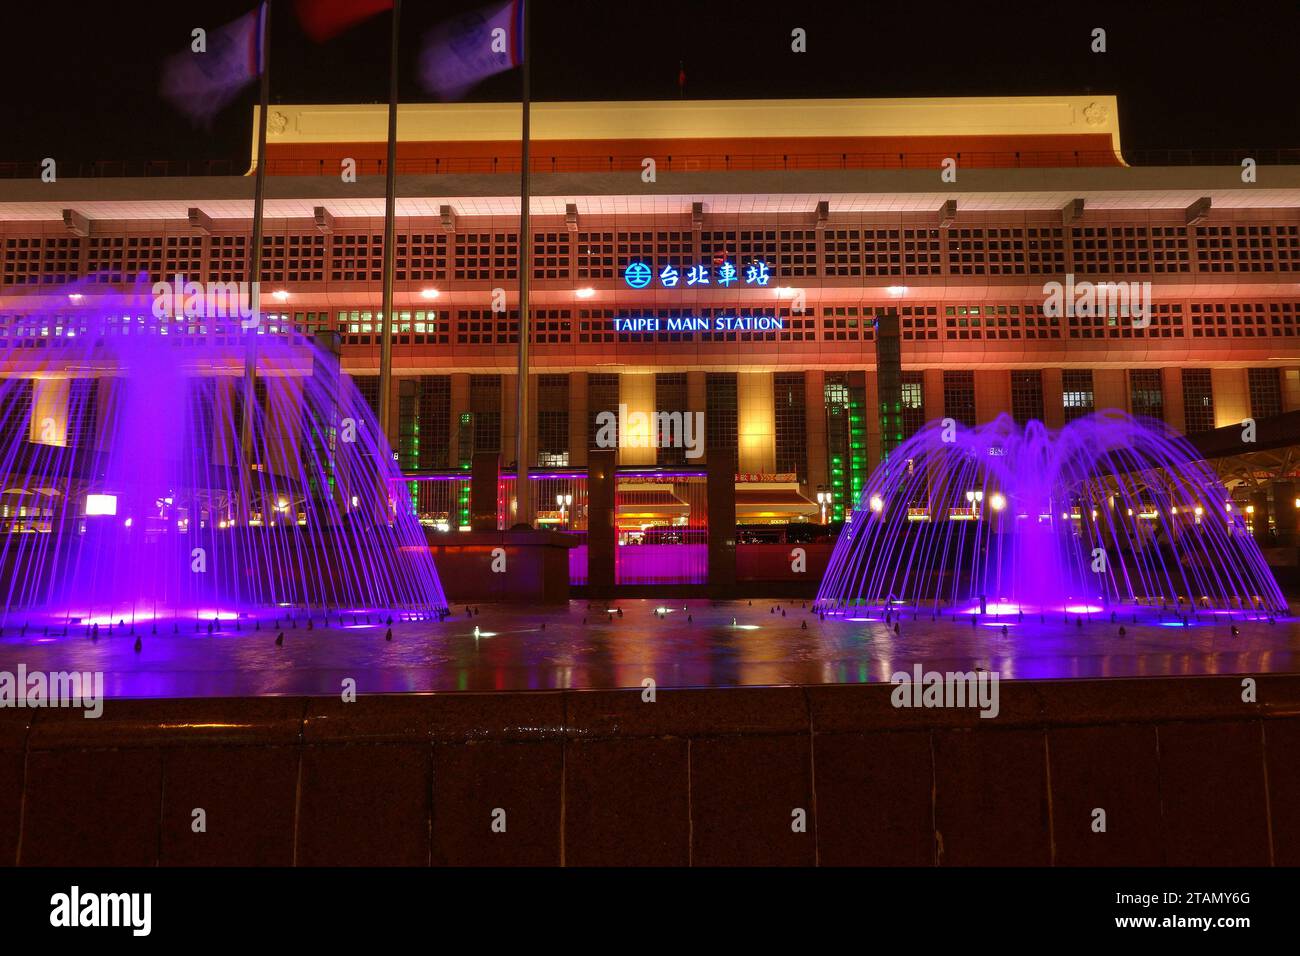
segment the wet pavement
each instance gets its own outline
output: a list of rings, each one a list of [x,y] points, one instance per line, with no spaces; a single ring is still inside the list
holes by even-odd
[[[618,601],[622,616],[585,601],[548,609],[483,605],[470,617],[460,605],[446,622],[394,622],[391,642],[385,640],[387,625],[380,617],[348,627],[285,628],[283,646],[275,645],[276,629],[237,631],[226,621],[214,634],[139,630],[141,650],[134,650],[135,638],[121,633],[92,642],[76,627],[65,638],[30,627],[25,635],[11,625],[0,638],[0,671],[102,670],[107,696],[120,698],[338,694],[345,678],[355,679],[358,693],[524,690],[639,687],[649,677],[662,687],[687,687],[881,682],[919,662],[925,670],[995,669],[1005,680],[1300,672],[1300,621],[1206,621],[1186,626],[1125,623],[1125,636],[1106,614],[1077,623],[1075,618],[988,621],[972,626],[969,619],[912,620],[908,611],[898,621],[899,633],[881,621],[821,620],[799,602],[757,601],[676,601],[665,614],[662,601]]]

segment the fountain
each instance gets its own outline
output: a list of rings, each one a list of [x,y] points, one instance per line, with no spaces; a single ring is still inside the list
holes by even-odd
[[[49,295],[32,299],[5,323],[0,350],[0,598],[4,624],[43,617],[56,625],[132,627],[141,621],[192,620],[196,629],[243,618],[331,619],[340,613],[384,609],[408,617],[441,616],[447,606],[428,547],[393,455],[370,406],[340,366],[329,332],[317,340],[271,315],[254,334],[235,320],[154,317],[144,289],[132,294],[99,298],[95,308],[53,307]],[[57,301],[78,303],[95,285],[61,287]],[[244,380],[249,360],[256,378]]]
[[[1110,411],[1084,416],[1055,431],[1034,420],[1022,429],[1006,416],[970,429],[934,421],[904,442],[872,474],[838,540],[817,596],[816,609],[854,619],[875,619],[900,608],[933,614],[966,613],[994,620],[1051,614],[1077,618],[1105,614],[1159,623],[1181,623],[1214,614],[1260,617],[1286,613],[1288,607],[1259,549],[1221,484],[1184,438],[1158,423]]]

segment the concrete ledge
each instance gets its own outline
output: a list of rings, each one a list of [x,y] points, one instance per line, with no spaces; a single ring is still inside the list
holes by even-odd
[[[888,684],[658,691],[652,703],[638,690],[364,696],[351,705],[327,697],[110,702],[99,721],[55,711],[0,710],[0,860],[23,865],[348,864],[505,864],[1300,865],[1300,675],[1259,676],[1257,702],[1244,703],[1241,676],[1001,683],[1001,715],[987,720],[968,710],[893,708]],[[195,835],[189,825],[196,806],[207,813],[208,832]],[[492,813],[507,813],[507,832],[492,832]],[[1106,810],[1106,833],[1091,828],[1095,809]]]

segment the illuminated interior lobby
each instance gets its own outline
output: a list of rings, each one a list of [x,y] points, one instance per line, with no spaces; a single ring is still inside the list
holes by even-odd
[[[1160,420],[1200,442],[1263,543],[1295,546],[1300,354],[1300,171],[1262,165],[1249,180],[1238,165],[1130,166],[1121,149],[1119,103],[1109,95],[956,99],[535,103],[532,118],[529,458],[536,525],[582,535],[589,520],[586,479],[604,413],[618,419],[616,525],[619,543],[683,543],[704,526],[708,462],[735,454],[735,516],[741,544],[816,539],[818,526],[843,521],[882,453],[878,320],[895,317],[901,359],[899,440],[939,417],[972,427],[1003,414],[1053,427],[1110,407]],[[424,526],[451,533],[471,527],[470,471],[487,456],[499,464],[498,527],[512,526],[518,331],[518,104],[405,105],[400,111],[391,443]],[[20,357],[41,351],[27,407],[10,411],[4,427],[56,445],[95,441],[95,373],[58,364],[56,341],[85,334],[100,297],[159,282],[239,283],[247,278],[251,208],[247,176],[139,177],[103,175],[0,182],[0,334],[9,340],[7,376],[33,375]],[[385,111],[382,106],[275,106],[269,116],[261,335],[324,339],[376,411],[379,403]],[[1109,308],[1052,315],[1045,287],[1050,283],[1151,283],[1145,324]],[[109,323],[185,339],[230,335],[229,319],[142,311]],[[701,414],[697,448],[658,440],[654,413]],[[8,486],[3,520],[10,530],[33,526],[25,496]],[[1261,423],[1261,440],[1239,455],[1224,431],[1250,417]],[[69,427],[69,394],[88,389],[87,413]],[[627,570],[623,581],[655,583],[654,573]],[[33,303],[58,318],[31,321]],[[573,583],[587,573],[575,557]]]

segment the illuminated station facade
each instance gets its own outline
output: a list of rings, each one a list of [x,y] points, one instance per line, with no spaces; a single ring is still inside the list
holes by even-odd
[[[620,422],[618,532],[687,525],[698,507],[679,476],[703,475],[711,456],[736,456],[735,517],[740,526],[835,523],[852,510],[853,495],[882,454],[882,421],[905,437],[933,418],[973,425],[1003,414],[1056,426],[1110,407],[1157,418],[1190,436],[1300,410],[1300,166],[1129,165],[1121,151],[1117,100],[1106,96],[959,99],[542,103],[532,105],[529,466],[538,475],[535,514],[540,525],[581,531],[587,511],[582,482],[606,412]],[[468,524],[467,470],[478,455],[498,453],[503,477],[513,474],[519,291],[519,104],[410,105],[401,109],[390,440],[427,525],[455,530]],[[33,290],[52,302],[68,277],[93,276],[108,293],[134,281],[225,283],[247,279],[252,191],[248,176],[60,178],[0,180],[0,335],[31,340],[75,334],[95,304],[94,286],[68,307],[61,327],[28,328],[22,310]],[[335,334],[343,367],[378,408],[386,119],[384,106],[274,106],[268,119],[267,190],[262,265],[263,336]],[[1295,532],[1295,436],[1215,459],[1243,508],[1284,536]],[[898,334],[898,415],[881,415],[881,329]],[[656,412],[700,414],[703,432],[659,442]],[[223,334],[219,319],[173,315],[168,333],[181,337]],[[36,381],[32,409],[58,405]]]

